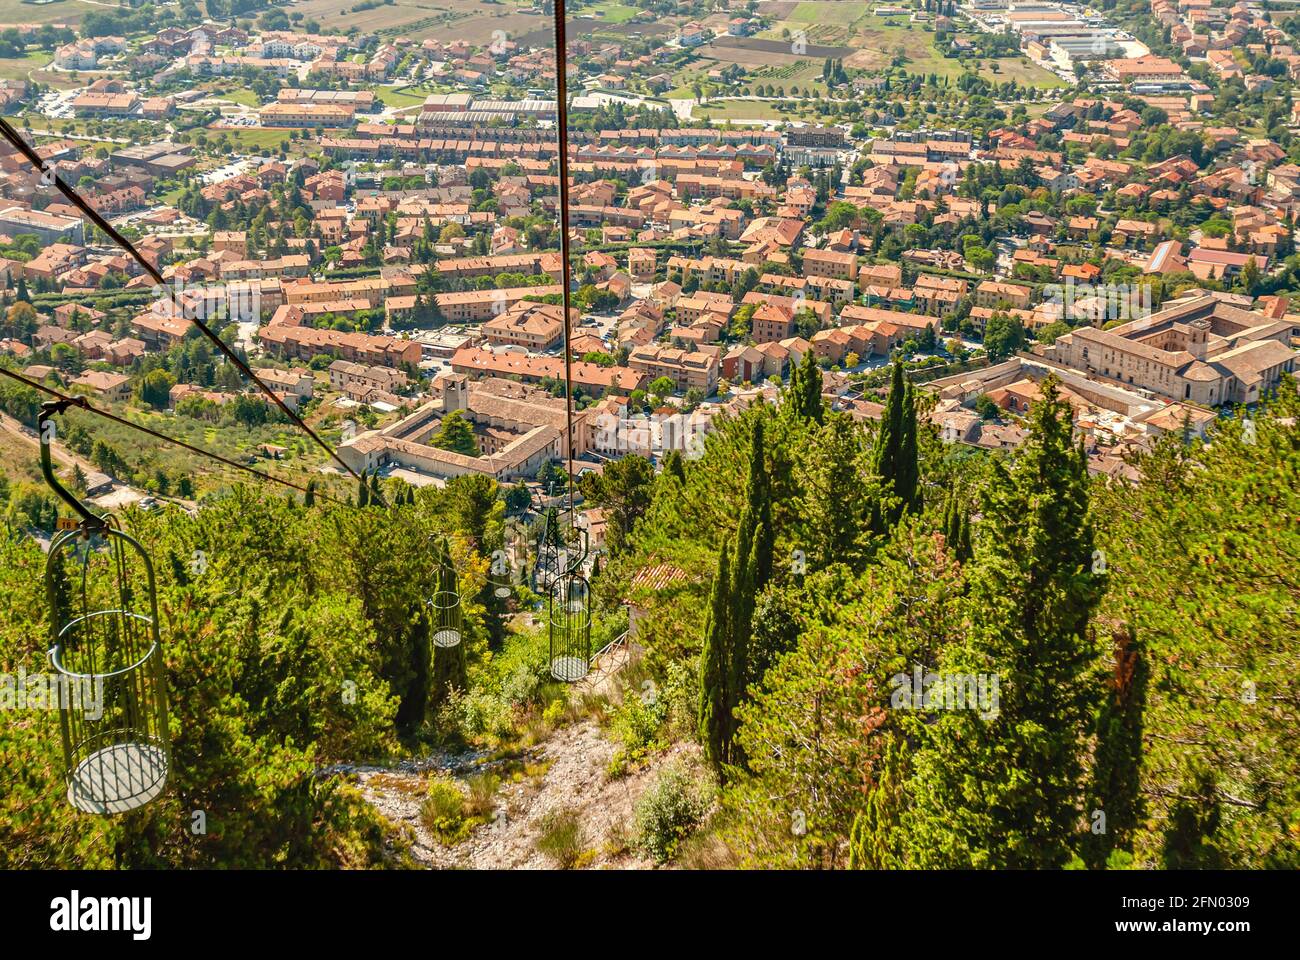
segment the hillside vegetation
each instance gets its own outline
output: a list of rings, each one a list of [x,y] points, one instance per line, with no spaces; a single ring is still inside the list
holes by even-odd
[[[209,500],[194,518],[174,508],[124,517],[154,558],[171,706],[173,777],[161,800],[123,818],[89,818],[70,809],[61,783],[56,714],[10,713],[0,746],[8,787],[0,801],[0,866],[363,867],[428,862],[491,864],[495,790],[511,776],[510,803],[543,789],[552,762],[604,792],[626,777],[624,843],[588,836],[565,808],[526,808],[538,853],[512,834],[502,861],[613,865],[628,847],[642,862],[703,866],[831,868],[1295,867],[1300,864],[1300,755],[1296,737],[1300,666],[1300,401],[1292,381],[1251,422],[1223,420],[1206,443],[1167,438],[1139,462],[1138,484],[1089,478],[1066,405],[1049,382],[1028,420],[1032,438],[1016,454],[971,457],[939,442],[915,411],[926,404],[896,372],[881,424],[863,425],[822,405],[818,372],[802,366],[778,405],[758,403],[711,434],[699,460],[668,456],[659,474],[631,456],[582,483],[587,503],[606,509],[611,549],[596,574],[595,649],[624,629],[623,601],[637,605],[640,658],[606,695],[584,697],[547,679],[545,630],[529,618],[530,594],[502,606],[484,588],[490,551],[502,543],[504,493],[486,478],[459,478],[439,492],[388,482],[385,506],[306,506],[282,495],[240,488]],[[39,542],[17,528],[0,545],[0,671],[44,671],[50,643]],[[468,752],[474,756],[475,778],[406,777],[398,791],[420,790],[420,830],[389,822],[360,790],[354,766]],[[467,639],[459,648],[433,650],[424,613],[443,539],[461,575]],[[546,745],[561,726],[595,719],[605,740],[598,776],[564,750],[589,750],[590,725]],[[429,853],[432,836],[452,846],[474,836],[472,857]],[[906,695],[928,673],[934,700]]]

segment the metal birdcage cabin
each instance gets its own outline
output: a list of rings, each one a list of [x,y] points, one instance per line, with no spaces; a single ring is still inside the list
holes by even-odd
[[[63,529],[54,537],[46,560],[45,581],[54,642],[49,654],[59,687],[59,715],[68,801],[79,811],[98,814],[115,814],[137,809],[162,794],[170,766],[166,681],[159,637],[154,571],[149,556],[138,541],[121,530],[114,518],[93,513],[57,481],[51,465],[52,414],[67,408],[65,400],[42,404],[39,422],[42,472],[47,483],[80,517],[78,524]]]
[[[566,563],[562,573],[553,579],[549,591],[549,659],[551,676],[560,681],[572,683],[581,680],[589,673],[591,666],[591,600],[589,583],[581,572],[588,553],[588,535],[586,529],[575,530],[578,535],[581,546],[574,557]]]
[[[436,552],[435,591],[428,602],[432,642],[436,647],[451,648],[460,644],[463,637],[462,605],[457,573],[451,559],[449,547],[444,537]]]

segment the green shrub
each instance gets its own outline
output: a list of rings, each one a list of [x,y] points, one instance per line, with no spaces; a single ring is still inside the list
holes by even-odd
[[[674,858],[682,841],[690,835],[707,813],[712,803],[712,788],[678,767],[670,767],[662,773],[656,783],[638,799],[635,810],[635,834],[638,848],[659,863],[666,863]]]
[[[664,723],[668,713],[668,705],[658,689],[647,680],[639,691],[629,690],[612,718],[612,726],[616,740],[621,744],[621,748],[611,759],[606,772],[612,777],[620,777],[626,774],[629,768],[664,745]]]
[[[584,851],[585,834],[579,810],[571,807],[553,809],[545,814],[539,823],[539,832],[534,842],[535,849],[553,862],[559,869],[573,869],[581,864],[591,856]]]
[[[485,772],[467,776],[468,797],[465,801],[464,809],[469,816],[483,820],[490,820],[495,810],[495,797],[501,783],[501,778],[493,773]]]
[[[430,779],[426,797],[421,806],[420,815],[425,826],[440,842],[449,846],[464,840],[475,826],[483,819],[468,816],[466,795],[454,780],[439,777]]]

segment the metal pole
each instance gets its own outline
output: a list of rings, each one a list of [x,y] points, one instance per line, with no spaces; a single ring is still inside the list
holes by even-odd
[[[562,274],[563,345],[566,392],[566,441],[565,445],[568,510],[571,524],[574,518],[574,497],[572,472],[573,456],[573,399],[570,300],[572,278],[571,273],[569,229],[570,225],[567,88],[567,47],[564,0],[553,0],[557,86],[557,132]]]

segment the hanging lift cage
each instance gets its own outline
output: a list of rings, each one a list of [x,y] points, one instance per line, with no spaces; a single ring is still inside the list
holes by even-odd
[[[589,673],[591,666],[591,602],[590,587],[582,571],[588,552],[588,532],[578,527],[577,532],[581,546],[574,557],[567,562],[561,574],[552,580],[549,593],[549,659],[551,676],[560,681],[570,683],[581,680]]]
[[[170,764],[166,683],[159,636],[154,572],[148,554],[137,540],[121,530],[114,517],[94,514],[58,482],[51,465],[52,414],[64,411],[66,401],[43,403],[39,421],[42,472],[48,485],[77,512],[79,522],[58,532],[48,552],[45,579],[53,639],[49,656],[59,687],[59,713],[68,801],[81,812],[118,815],[138,808],[159,796],[165,787]]]
[[[457,575],[447,542],[444,538],[436,551],[435,591],[428,602],[431,625],[432,641],[436,647],[450,648],[459,645],[463,638],[462,607]]]

